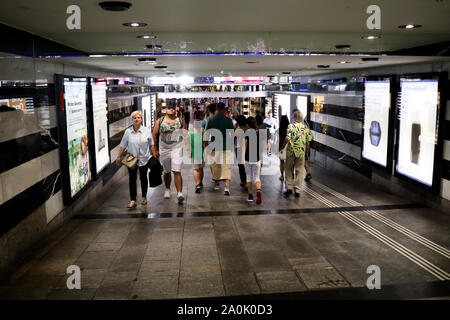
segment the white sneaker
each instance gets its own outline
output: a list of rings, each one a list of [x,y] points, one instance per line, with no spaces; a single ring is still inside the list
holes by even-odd
[[[164,194],[164,198],[167,199],[169,199],[171,197],[170,193],[170,189],[166,189]]]
[[[215,184],[214,189],[216,191],[220,190],[220,184]]]
[[[224,195],[228,195],[229,197],[230,193],[229,188],[227,187],[225,187],[224,191]]]
[[[178,203],[181,204],[182,204],[184,200],[184,197],[182,193],[180,192],[179,191],[177,195]]]

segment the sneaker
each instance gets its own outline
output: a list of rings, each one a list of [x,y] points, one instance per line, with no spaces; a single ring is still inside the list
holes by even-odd
[[[164,194],[164,198],[167,199],[169,199],[171,197],[170,193],[170,189],[166,189]]]
[[[182,193],[180,192],[179,191],[177,195],[178,203],[181,204],[182,204],[184,200],[184,197]]]
[[[289,196],[290,195],[293,193],[292,190],[288,190],[284,192],[284,195],[287,199]]]
[[[195,189],[195,193],[200,193],[201,191],[201,185],[200,184],[196,186]]]
[[[305,179],[303,180],[308,181],[312,179],[312,175],[309,173],[308,173],[305,178]]]
[[[256,204],[261,204],[262,201],[261,196],[261,191],[257,191],[257,197]]]
[[[295,192],[295,194],[294,194],[296,198],[299,198],[300,197],[300,193]]]
[[[254,201],[253,194],[248,194],[248,198],[247,201],[249,202],[253,202]]]
[[[148,203],[146,198],[143,198],[141,204],[144,206],[148,205],[146,204]]]
[[[229,188],[226,187],[224,190],[224,195],[225,195],[229,196],[230,194]]]
[[[136,201],[132,200],[127,206],[128,209],[132,209],[137,207],[137,205]]]
[[[284,176],[280,176],[279,179],[280,181],[284,181]]]
[[[216,191],[220,190],[220,186],[219,183],[216,183],[214,187],[215,192]]]

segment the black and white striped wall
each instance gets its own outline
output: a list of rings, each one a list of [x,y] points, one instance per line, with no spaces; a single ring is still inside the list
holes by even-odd
[[[362,130],[363,114],[361,109],[363,92],[356,91],[351,93],[346,92],[339,94],[307,93],[312,96],[325,96],[323,113],[311,113],[310,120],[314,138],[312,156],[319,164],[348,175],[361,174],[395,192],[402,193],[408,190],[409,186],[400,185],[397,179],[391,176],[381,175],[376,170],[372,170],[360,162],[360,158],[362,143]],[[348,79],[376,75],[425,73],[447,71],[450,75],[450,62],[445,62],[402,65],[356,70],[349,72],[330,74],[311,78],[315,80],[334,79],[344,77]],[[446,110],[446,117],[443,129],[444,141],[443,152],[441,164],[441,179],[440,198],[447,200],[443,202],[432,195],[424,193],[415,195],[423,198],[428,204],[433,205],[437,204],[445,207],[444,211],[450,208],[450,169],[450,89],[447,82],[447,101],[443,101],[442,105]]]
[[[22,115],[19,111],[0,112],[0,210],[1,214],[0,231],[0,277],[26,254],[29,249],[48,233],[58,227],[74,213],[88,203],[89,199],[95,198],[104,188],[102,183],[94,184],[87,194],[71,207],[64,207],[61,186],[57,112],[55,102],[54,77],[56,73],[78,76],[109,77],[114,75],[107,73],[68,65],[45,62],[29,58],[22,59],[0,59],[0,79],[25,83],[29,86],[10,87],[3,84],[0,88],[0,99],[15,97],[27,98],[27,113]],[[120,133],[127,123],[112,123],[112,133]]]

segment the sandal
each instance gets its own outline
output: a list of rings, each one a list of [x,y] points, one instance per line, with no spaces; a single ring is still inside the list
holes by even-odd
[[[148,203],[146,198],[143,198],[141,204],[145,206],[146,204],[147,206],[147,202]]]
[[[137,204],[136,201],[133,200],[131,201],[130,202],[127,207],[127,208],[131,209],[132,208],[136,208]]]

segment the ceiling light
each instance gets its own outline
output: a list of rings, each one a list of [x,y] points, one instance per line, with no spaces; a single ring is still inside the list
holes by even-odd
[[[348,61],[340,61],[337,63],[344,64],[351,63]]]
[[[157,38],[156,35],[140,35],[138,36],[137,37],[137,38],[144,39],[155,39]]]
[[[335,45],[335,48],[338,49],[348,49],[352,46],[350,45],[346,45],[340,44],[342,45]]]
[[[128,2],[116,1],[106,1],[104,2],[100,2],[99,5],[102,9],[109,11],[125,11],[129,9],[132,5],[132,4]]]
[[[255,64],[259,62],[254,61],[248,61],[245,63],[250,64]]]
[[[285,75],[291,74],[291,72],[285,71],[283,71],[282,74],[287,74]]]
[[[147,23],[135,22],[131,22],[133,23],[123,23],[124,26],[131,27],[144,27],[148,25]]]
[[[166,69],[167,67],[168,66],[160,65],[158,66],[153,67],[156,69]]]
[[[408,24],[406,25],[402,25],[398,26],[399,28],[408,29],[418,28],[422,27],[422,25],[418,25]]]
[[[171,72],[170,71],[166,72],[166,75],[175,75],[175,72]]]
[[[156,58],[140,58],[138,59],[140,63],[152,64],[156,64]]]
[[[369,40],[378,39],[382,37],[378,35],[370,35],[368,36],[363,36],[362,39]]]
[[[327,65],[317,65],[318,68],[328,68],[331,66]]]
[[[146,48],[149,49],[162,49],[162,45],[146,45]]]
[[[372,57],[368,57],[366,58],[361,58],[362,61],[378,61],[379,59],[380,58]]]

